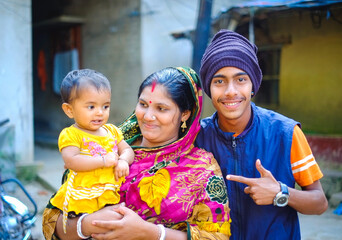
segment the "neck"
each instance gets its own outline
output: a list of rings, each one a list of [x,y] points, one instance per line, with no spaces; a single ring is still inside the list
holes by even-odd
[[[153,142],[155,141],[150,141],[143,137],[139,143],[141,144],[138,144],[142,147],[147,147],[151,148],[155,147],[159,147],[167,145],[177,140],[178,138],[178,136],[175,137],[170,139],[169,139],[165,141],[159,141]]]
[[[242,133],[246,128],[250,120],[252,114],[251,113],[251,107],[250,110],[245,114],[242,116],[238,118],[230,119],[228,119],[223,116],[220,116],[218,113],[218,125],[221,130],[225,132],[231,132],[235,134],[233,135],[238,135]]]

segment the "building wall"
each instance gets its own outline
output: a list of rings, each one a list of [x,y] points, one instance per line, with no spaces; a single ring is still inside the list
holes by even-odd
[[[72,0],[63,11],[63,15],[81,18],[84,22],[81,27],[81,56],[82,68],[89,68],[97,70],[107,76],[111,83],[112,87],[112,99],[111,112],[109,122],[117,124],[124,120],[133,110],[137,101],[136,95],[141,78],[140,19],[139,15],[140,5],[140,1],[136,0]],[[37,79],[34,80],[37,91],[35,93],[35,108],[36,138],[39,141],[57,143],[58,134],[65,127],[73,123],[62,111],[60,96],[52,92],[51,81],[51,63],[49,63],[50,69],[47,71],[49,75],[49,81],[47,89],[45,92],[39,90],[37,86]],[[43,42],[37,46],[42,47],[44,43],[48,44],[50,40],[41,38],[37,40]],[[37,61],[37,53],[35,53],[35,61]]]
[[[0,8],[0,20],[3,34],[0,35],[0,108],[0,121],[6,118],[10,120],[9,125],[13,125],[15,130],[14,137],[14,148],[16,161],[29,163],[33,161],[33,114],[32,91],[32,77],[31,28],[31,0],[17,0],[15,1],[2,1]]]
[[[340,86],[342,79],[342,24],[335,21],[331,18],[326,18],[326,12],[322,12],[321,20],[319,25],[314,25],[309,11],[298,11],[288,15],[279,14],[270,21],[270,31],[275,39],[290,35],[291,43],[283,46],[281,55],[280,76],[280,106],[279,111],[301,122],[304,130],[308,133],[316,133],[332,135],[342,135],[342,95],[340,92]],[[332,12],[337,16],[342,13],[340,9]]]

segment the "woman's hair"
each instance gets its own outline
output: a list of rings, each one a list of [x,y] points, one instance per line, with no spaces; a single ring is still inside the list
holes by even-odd
[[[77,98],[80,91],[85,88],[89,86],[95,87],[98,91],[102,90],[106,90],[111,91],[110,81],[101,73],[91,69],[81,69],[79,70],[73,70],[68,73],[63,80],[61,84],[60,92],[63,103],[69,103],[73,100],[71,97],[73,91],[75,93],[73,97]]]
[[[184,75],[175,68],[168,67],[170,68],[165,68],[154,73],[147,77],[142,83],[139,88],[138,95],[138,99],[145,88],[154,84],[158,84],[165,87],[170,98],[176,103],[182,113],[183,112],[189,109],[192,113],[195,104],[195,100],[191,89],[190,84]]]

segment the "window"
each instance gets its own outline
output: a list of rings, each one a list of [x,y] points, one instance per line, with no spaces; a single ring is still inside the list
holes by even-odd
[[[269,46],[265,46],[259,47],[258,55],[259,63],[261,69],[263,74],[263,80],[257,95],[252,99],[258,104],[263,105],[271,107],[276,107],[279,103],[279,73],[280,63],[281,45],[271,45]]]

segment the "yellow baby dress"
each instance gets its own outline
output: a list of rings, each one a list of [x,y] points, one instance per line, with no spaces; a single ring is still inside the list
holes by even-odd
[[[68,173],[67,179],[55,195],[51,200],[51,204],[59,209],[63,210],[63,227],[65,232],[67,217],[67,212],[75,212],[75,214],[84,213],[91,213],[100,209],[109,204],[115,204],[119,202],[120,196],[118,192],[124,179],[123,177],[118,180],[120,181],[115,181],[114,171],[114,167],[104,167],[93,170],[81,172],[76,172],[72,170]],[[117,145],[123,138],[121,131],[115,126],[111,124],[107,124],[103,126],[107,131],[107,136],[96,136],[83,131],[73,126],[64,129],[60,134],[58,142],[60,152],[65,146],[74,146],[79,147],[82,155],[97,156],[105,155],[110,152],[117,152]]]

